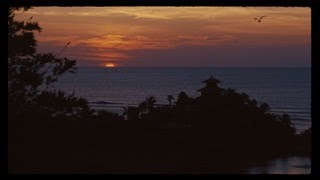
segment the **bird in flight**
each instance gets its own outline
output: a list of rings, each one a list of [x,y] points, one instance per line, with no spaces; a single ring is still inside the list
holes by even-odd
[[[262,16],[259,18],[254,18],[254,20],[255,20],[260,23],[261,23],[261,21],[265,16],[266,18],[265,14],[264,16]]]

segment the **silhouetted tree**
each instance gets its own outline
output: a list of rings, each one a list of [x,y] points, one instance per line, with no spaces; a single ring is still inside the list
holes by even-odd
[[[174,101],[174,97],[172,95],[168,95],[167,98],[167,99],[169,102],[169,106],[173,105],[172,104],[173,99]]]
[[[311,127],[299,135],[301,137],[303,144],[302,142],[302,147],[305,148],[307,149],[305,150],[304,151],[309,155],[311,155],[311,132],[312,134],[311,129]]]
[[[124,108],[123,116],[127,118],[126,119],[131,121],[133,120],[137,121],[135,120],[139,120],[139,115],[141,110],[139,109],[142,107],[127,107],[129,108]]]
[[[150,96],[146,98],[147,109],[150,111],[154,108],[156,102],[156,98],[154,96]]]
[[[9,7],[8,22],[8,94],[9,116],[19,116],[23,117],[23,112],[30,112],[43,110],[52,115],[53,116],[62,112],[67,112],[73,114],[82,110],[88,113],[88,107],[85,99],[74,97],[74,94],[68,95],[61,91],[52,90],[53,83],[57,81],[59,76],[67,72],[74,73],[76,69],[75,65],[77,61],[57,57],[51,53],[42,54],[36,53],[37,42],[33,34],[42,30],[37,22],[32,21],[30,17],[28,21],[19,21],[15,19],[16,13],[22,11],[22,12],[27,11],[29,7],[24,8],[18,7]],[[59,104],[59,106],[52,104],[54,103]]]
[[[149,111],[147,112],[151,112],[154,108],[156,101],[155,97],[153,96],[148,96],[145,101],[141,102],[139,105],[140,112],[143,117],[144,112]]]
[[[184,92],[183,91],[179,93],[177,102],[176,105],[177,103],[177,108],[186,109],[184,108],[190,104],[190,100],[191,100],[188,95]]]
[[[10,7],[9,9],[8,20],[8,56],[10,61],[9,62],[13,61],[14,63],[14,57],[18,57],[19,56],[21,57],[33,55],[36,51],[36,41],[34,37],[34,31],[41,32],[41,28],[37,22],[29,21],[18,21],[14,19],[15,15],[15,12],[20,11],[26,11],[31,8],[29,7],[23,7],[25,8],[17,7]]]
[[[291,120],[290,116],[287,114],[285,113],[280,116],[278,118],[282,127],[283,127],[287,130],[286,134],[287,133],[291,135],[294,135],[296,132],[295,128],[294,128],[292,123]]]
[[[45,106],[39,106],[38,108],[51,115],[54,117],[72,116],[76,117],[80,117],[80,118],[92,112],[89,107],[88,104],[87,100],[80,98],[74,96],[74,93],[70,94],[66,94],[63,92],[59,90],[55,90],[51,91],[44,91],[39,94],[36,99],[36,104],[43,105]]]
[[[263,102],[260,106],[260,110],[263,112],[266,112],[270,110],[270,108],[268,104],[264,103]]]
[[[277,155],[281,152],[286,155],[297,149],[295,145],[302,147],[299,151],[310,154],[311,138],[311,129],[299,135],[300,143],[296,143],[297,138],[289,116],[285,114],[281,116],[269,113],[269,106],[265,103],[259,104],[244,93],[240,94],[233,89],[223,89],[218,87],[213,95],[208,94],[195,98],[190,97],[184,92],[180,93],[175,104],[171,107],[163,106],[155,106],[156,100],[154,96],[149,96],[137,107],[126,107],[122,116],[103,110],[91,111],[86,100],[51,88],[59,76],[67,72],[73,73],[75,69],[75,61],[64,58],[59,58],[51,53],[43,54],[36,53],[36,41],[34,37],[34,32],[41,32],[40,28],[37,22],[27,21],[18,21],[14,19],[15,11],[25,11],[29,8],[10,8],[8,22],[8,80],[9,118],[18,120],[32,118],[40,120],[34,124],[27,121],[19,121],[20,125],[9,129],[11,139],[9,144],[11,169],[31,166],[30,170],[42,167],[56,169],[66,172],[71,169],[82,170],[92,166],[89,170],[104,169],[109,172],[116,169],[125,170],[135,167],[142,172],[158,170],[190,170],[211,172],[215,168],[225,165],[229,166],[235,164],[246,162],[256,157],[261,158],[268,155]],[[173,98],[170,94],[168,100],[171,106]],[[173,132],[167,128],[176,128]],[[71,121],[54,121],[59,119]]]
[[[143,116],[145,111],[147,110],[147,103],[148,102],[144,101],[140,103],[138,107],[140,116]]]

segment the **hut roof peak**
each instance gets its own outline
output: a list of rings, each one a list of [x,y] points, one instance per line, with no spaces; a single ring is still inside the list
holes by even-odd
[[[212,74],[209,79],[202,81],[202,83],[220,83],[221,81],[212,77],[214,76]]]

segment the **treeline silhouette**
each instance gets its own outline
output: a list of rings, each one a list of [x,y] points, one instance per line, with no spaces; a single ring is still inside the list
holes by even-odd
[[[47,110],[41,109],[30,111],[19,118],[10,119],[11,127],[10,147],[9,154],[12,171],[25,172],[107,172],[116,173],[127,172],[131,173],[138,172],[171,172],[175,173],[194,172],[214,172],[218,173],[231,172],[242,172],[249,164],[278,157],[294,156],[299,155],[310,156],[311,145],[310,141],[311,129],[301,134],[295,134],[295,128],[291,125],[289,116],[285,114],[280,116],[268,113],[266,104],[258,104],[253,100],[249,100],[247,95],[237,93],[230,89],[226,90],[222,89],[222,94],[211,99],[201,96],[197,98],[190,98],[182,91],[173,105],[154,107],[155,97],[149,97],[137,107],[128,107],[123,115],[113,113],[103,110],[91,110],[84,114],[70,115],[61,114],[53,117],[48,115]]]
[[[282,156],[303,155],[310,156],[311,143],[310,139],[311,129],[297,135],[288,114],[277,115],[268,112],[269,106],[265,103],[259,103],[244,93],[239,93],[232,89],[224,89],[215,85],[205,89],[199,97],[193,98],[182,92],[176,97],[168,95],[168,105],[156,106],[156,97],[150,96],[137,107],[127,107],[122,115],[102,110],[95,110],[90,108],[86,99],[77,97],[73,94],[68,94],[52,87],[61,75],[68,72],[75,73],[75,61],[57,57],[51,53],[45,54],[36,53],[36,41],[34,37],[34,31],[42,31],[37,22],[29,21],[18,21],[14,19],[16,11],[25,11],[30,8],[9,8],[8,24],[8,105],[9,141],[8,145],[9,173],[34,173],[38,172],[61,173],[183,173],[194,172],[217,173],[244,172],[250,164],[276,157]]]

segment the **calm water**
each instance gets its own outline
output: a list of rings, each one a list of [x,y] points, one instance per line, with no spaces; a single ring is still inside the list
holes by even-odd
[[[258,165],[258,164],[253,165],[248,171],[247,173],[250,174],[310,174],[311,172],[311,162],[310,158],[302,157],[289,157],[287,158],[279,158],[266,162],[263,164]]]
[[[294,125],[300,132],[311,126],[311,68],[97,68],[79,67],[77,74],[68,74],[61,78],[55,86],[71,93],[74,89],[76,94],[87,99],[92,107],[98,109],[107,109],[116,112],[121,113],[124,107],[131,105],[137,105],[149,95],[155,96],[158,104],[168,104],[167,99],[168,94],[176,97],[181,91],[185,91],[189,95],[195,97],[201,95],[196,91],[206,85],[201,83],[212,75],[223,82],[219,85],[224,88],[232,88],[239,92],[244,92],[258,101],[265,102],[270,105],[272,112],[277,113],[287,112],[292,118]],[[263,164],[256,164],[249,168],[248,172],[253,174],[258,173],[307,174],[311,172],[310,166],[312,161],[308,158],[302,157],[290,157],[288,158],[281,158],[272,160]]]
[[[294,125],[300,132],[311,126],[311,68],[123,68],[104,68],[80,67],[76,74],[68,74],[61,78],[56,85],[60,88],[69,91],[75,90],[76,94],[89,100],[91,107],[98,109],[107,109],[116,112],[121,113],[124,107],[131,105],[137,105],[149,95],[155,96],[158,104],[167,104],[167,96],[172,94],[175,98],[181,91],[185,91],[189,95],[195,97],[201,95],[196,91],[206,85],[201,83],[212,75],[221,81],[220,86],[224,88],[232,88],[239,92],[244,92],[258,101],[269,103],[272,112],[277,113],[281,113],[286,112],[292,117]]]

